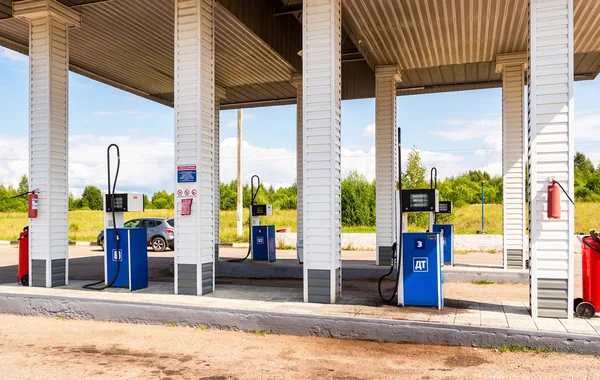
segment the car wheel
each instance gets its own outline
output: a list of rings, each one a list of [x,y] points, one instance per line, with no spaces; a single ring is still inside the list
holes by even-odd
[[[152,240],[151,245],[154,251],[157,252],[162,252],[166,249],[167,245],[165,240],[161,237],[157,237]]]
[[[104,240],[102,240],[99,244],[100,247],[103,252],[104,250]]]

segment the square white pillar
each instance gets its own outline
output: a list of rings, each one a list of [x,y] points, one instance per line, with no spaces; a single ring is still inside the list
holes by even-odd
[[[304,245],[304,302],[335,303],[341,296],[341,0],[305,0],[303,4],[303,71],[302,75],[303,83],[303,211]]]
[[[214,72],[214,0],[175,0],[175,92],[174,96],[175,132],[175,169],[196,170],[195,182],[180,182],[176,174],[175,185],[176,206],[175,211],[175,294],[201,295],[214,291],[215,210],[215,134],[214,127],[215,95]],[[182,202],[186,199],[192,199],[191,215],[182,215]]]
[[[396,118],[396,85],[401,79],[400,72],[395,64],[375,67],[376,85],[376,97],[375,101],[376,113],[375,143],[376,147],[376,252],[376,265],[391,266],[392,254],[391,249],[396,239],[396,183],[398,176],[398,152]]]
[[[529,7],[529,122],[528,130],[529,174],[529,214],[530,272],[531,278],[530,291],[532,317],[573,318],[574,258],[574,207],[561,192],[561,219],[547,219],[547,187],[552,176],[573,198],[574,188],[574,122],[573,91],[574,87],[573,0],[529,0]]]
[[[29,85],[29,117],[29,190],[39,190],[38,218],[29,219],[29,282],[30,286],[50,287],[68,284],[68,278],[68,75],[69,71],[68,32],[70,27],[80,26],[81,18],[79,14],[54,0],[34,0],[14,3],[13,16],[27,20],[29,24],[29,52],[30,62]]]
[[[524,269],[525,261],[524,254],[526,250],[526,203],[525,166],[527,162],[525,154],[525,138],[524,71],[527,66],[527,52],[498,55],[496,62],[496,72],[503,74],[502,98],[502,139],[503,185],[503,262],[504,268],[513,269]]]
[[[214,168],[215,208],[214,220],[215,228],[215,261],[218,261],[219,254],[220,234],[220,100],[226,97],[226,89],[220,86],[215,86],[214,120]]]
[[[298,263],[303,263],[304,230],[303,227],[303,149],[303,107],[302,84],[302,74],[294,74],[291,79],[291,83],[297,90],[296,135],[297,139],[296,143],[297,173],[296,181],[297,193],[297,240],[296,244],[297,250],[297,259]]]

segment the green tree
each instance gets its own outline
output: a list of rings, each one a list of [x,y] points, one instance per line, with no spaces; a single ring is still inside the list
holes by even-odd
[[[422,163],[419,152],[414,146],[408,154],[405,173],[402,176],[402,183],[403,189],[422,189],[431,187],[426,180],[426,176],[427,168]],[[408,218],[409,224],[414,224],[420,227],[426,227],[428,224],[428,214],[424,213],[409,213]]]
[[[157,209],[171,210],[174,209],[174,194],[172,193],[168,194],[166,190],[161,190],[154,193],[152,197],[152,205]]]
[[[426,181],[425,172],[426,174],[427,169],[422,163],[419,152],[414,146],[409,153],[407,159],[406,164],[406,168],[405,172],[402,177],[402,181],[403,189],[418,189],[429,188],[429,185]]]
[[[18,190],[19,194],[21,194],[29,191],[29,188],[28,179],[27,175],[22,175],[18,186]]]
[[[375,226],[375,184],[369,181],[363,176],[354,171],[341,181],[342,226]]]
[[[578,171],[582,176],[587,177],[596,171],[595,170],[594,166],[590,159],[586,157],[583,153],[577,152],[574,158],[574,165],[576,172]]]
[[[103,202],[102,198],[102,194],[99,188],[94,186],[90,185],[86,186],[82,194],[81,201],[81,208],[88,208],[92,210],[102,210]]]
[[[236,206],[237,200],[237,180],[232,180],[229,184],[221,183],[220,186],[220,210],[236,210],[237,204]]]

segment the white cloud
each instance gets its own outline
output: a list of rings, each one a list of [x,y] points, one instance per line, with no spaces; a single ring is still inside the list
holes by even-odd
[[[243,183],[249,183],[251,177],[256,174],[266,186],[272,185],[275,189],[282,186],[289,186],[296,181],[296,152],[285,149],[269,148],[265,148],[254,146],[244,140],[242,148],[242,155],[243,159],[242,163],[243,179]],[[220,147],[220,182],[228,182],[237,178],[237,138],[229,138],[222,141]]]
[[[502,175],[502,162],[500,161],[495,161],[497,162],[492,162],[478,169],[479,170],[484,171],[488,173],[493,177]]]
[[[119,144],[121,156],[121,165],[117,188],[123,191],[153,191],[164,188],[172,191],[174,183],[173,157],[174,153],[173,142],[153,139],[136,139],[124,136],[109,137],[105,136],[83,135],[74,135],[69,137],[69,190],[78,196],[86,185],[94,185],[102,189],[106,189],[106,149],[109,144],[114,143]],[[27,137],[0,136],[0,183],[16,186],[22,174],[28,174],[28,154]],[[116,169],[116,161],[112,161],[112,170]]]
[[[371,137],[375,136],[375,123],[374,123],[367,125],[363,131],[362,136],[365,137]]]
[[[441,130],[436,130],[429,132],[432,134],[451,141],[460,141],[484,138],[501,138],[502,130],[502,118],[495,118],[493,119],[469,120],[447,120],[443,122],[448,128]]]
[[[577,141],[583,143],[591,141],[600,141],[600,110],[584,110],[581,112],[577,112],[575,119],[575,137]]]
[[[360,174],[365,175],[369,180],[373,180],[375,176],[375,147],[373,147],[368,151],[366,152],[362,150],[353,150],[346,148],[341,148],[341,171],[342,177],[347,177],[351,171],[356,171]]]
[[[11,185],[15,187],[18,186],[19,179],[23,174],[27,174],[28,170],[28,160],[27,137],[15,137],[0,134],[0,184]]]
[[[464,156],[455,154],[418,150],[423,164],[428,170],[426,175],[429,176],[429,169],[436,166],[438,173],[438,178],[441,179],[448,177],[455,176],[464,172],[468,169],[470,163]],[[402,148],[402,165],[404,170],[406,163],[406,159],[408,155],[409,149]]]
[[[362,150],[353,150],[342,147],[342,176],[345,177],[352,171],[356,171],[360,174],[364,175],[369,180],[375,179],[375,163],[376,151],[374,146],[366,152]],[[424,166],[428,168],[435,167],[438,169],[439,177],[443,178],[459,174],[467,170],[465,161],[463,156],[453,154],[418,150],[420,157]],[[406,165],[406,160],[410,149],[402,148],[402,170],[404,170]]]
[[[28,62],[28,56],[22,54],[12,50],[6,48],[0,47],[0,60],[7,60],[13,62]]]

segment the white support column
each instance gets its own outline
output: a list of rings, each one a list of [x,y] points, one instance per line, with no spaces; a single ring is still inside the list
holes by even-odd
[[[39,190],[39,201],[38,218],[29,219],[29,282],[30,286],[50,287],[68,284],[68,76],[69,70],[68,29],[82,25],[80,14],[53,0],[29,0],[13,3],[13,15],[29,22],[30,91],[29,156],[29,182],[30,190]]]
[[[396,239],[396,183],[398,176],[398,159],[396,113],[396,85],[401,79],[400,73],[396,65],[388,65],[375,67],[376,83],[376,127],[375,131],[376,161],[376,265],[390,266],[392,257],[391,248]]]
[[[214,63],[214,0],[175,0],[175,108],[175,170],[179,165],[191,169],[196,168],[196,183],[178,183],[176,178],[175,191],[191,186],[190,195],[176,196],[175,271],[175,294],[201,295],[214,291],[215,207],[215,146],[214,115],[215,108]],[[193,199],[190,216],[182,216],[182,199]],[[197,191],[195,197],[193,189]]]
[[[525,262],[524,256],[527,237],[525,231],[526,226],[525,167],[527,161],[525,154],[525,137],[524,72],[527,66],[527,52],[498,55],[496,62],[496,72],[503,74],[502,101],[503,116],[502,143],[503,171],[503,262],[504,268],[513,269],[523,269]]]
[[[303,127],[303,180],[304,272],[304,302],[336,303],[341,296],[341,0],[304,0],[303,5]]]
[[[547,189],[549,178],[554,177],[573,198],[574,190],[574,122],[574,84],[573,0],[529,0],[529,7],[529,108],[529,201],[530,275],[530,294],[532,317],[573,318],[574,266],[574,207],[561,192],[561,219],[547,219]]]
[[[297,241],[296,245],[297,249],[297,259],[298,263],[303,263],[304,232],[303,225],[303,143],[303,107],[302,84],[302,74],[293,74],[291,80],[291,84],[297,89],[297,117],[296,134],[297,138],[296,145],[297,149],[296,153],[297,163],[297,175],[296,179],[297,195]]]
[[[214,221],[215,227],[215,261],[218,261],[219,254],[220,234],[220,100],[226,97],[226,89],[215,84],[214,122],[214,163],[215,207]]]

